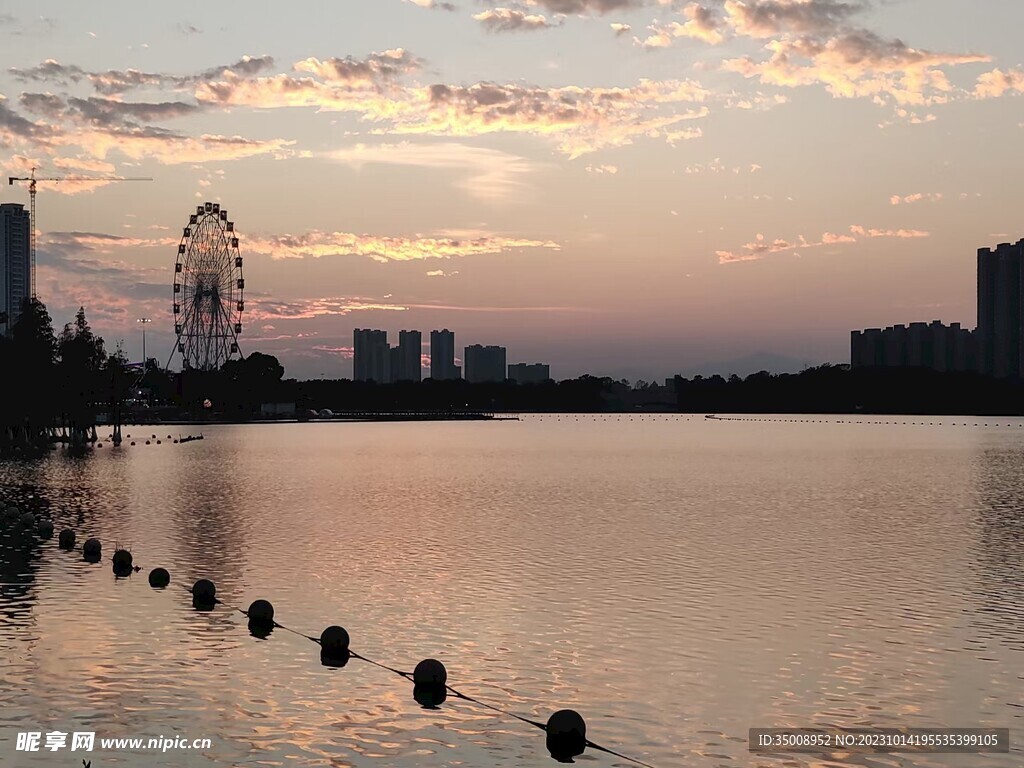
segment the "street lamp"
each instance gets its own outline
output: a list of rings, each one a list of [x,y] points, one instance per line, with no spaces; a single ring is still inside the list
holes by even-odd
[[[142,332],[143,372],[145,372],[147,359],[146,356],[146,336],[145,331],[146,325],[153,321],[149,318],[144,317],[137,319],[137,322],[142,324]]]

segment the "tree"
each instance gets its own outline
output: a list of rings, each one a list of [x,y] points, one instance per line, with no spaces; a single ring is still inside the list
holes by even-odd
[[[51,318],[42,302],[34,298],[26,298],[23,302],[20,316],[12,328],[10,349],[13,364],[10,369],[16,414],[20,417],[18,426],[25,430],[24,435],[29,442],[38,444],[45,436],[45,430],[51,426],[56,408],[57,386],[53,375],[56,355],[56,345]]]
[[[103,339],[93,333],[86,317],[84,308],[80,306],[73,324],[65,325],[57,345],[59,359],[59,379],[62,385],[61,409],[72,431],[86,428],[94,424],[94,403],[107,399],[107,387],[101,374],[107,359]]]

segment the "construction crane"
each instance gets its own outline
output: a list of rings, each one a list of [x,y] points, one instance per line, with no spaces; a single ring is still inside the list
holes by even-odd
[[[128,181],[153,181],[151,177],[83,177],[79,176],[63,177],[35,177],[37,167],[33,167],[29,177],[8,177],[9,186],[17,182],[28,182],[30,198],[30,262],[31,266],[30,285],[31,298],[36,298],[36,188],[37,182],[67,183],[101,181],[107,182]]]

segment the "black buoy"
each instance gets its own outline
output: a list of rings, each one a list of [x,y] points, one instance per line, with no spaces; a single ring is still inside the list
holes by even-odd
[[[270,635],[276,625],[273,620],[274,614],[274,610],[272,605],[269,601],[263,600],[256,600],[250,606],[246,613],[248,617],[248,627],[251,634],[258,639],[264,639]]]
[[[88,561],[93,563],[97,562],[101,559],[102,547],[100,540],[95,538],[89,538],[83,546],[83,558]]]
[[[113,558],[113,570],[116,575],[121,576],[126,576],[132,574],[133,557],[129,551],[123,549],[119,549],[115,551]]]
[[[413,680],[416,685],[439,685],[444,686],[447,681],[447,673],[445,667],[440,661],[433,659],[425,659],[417,664],[414,670],[413,676]]]
[[[212,609],[216,602],[216,589],[214,583],[207,579],[200,579],[194,583],[192,588],[193,602],[194,607],[200,609],[208,610]]]
[[[169,585],[170,581],[170,574],[166,569],[159,567],[150,571],[148,579],[150,586],[157,589],[162,589]]]
[[[54,530],[54,526],[51,520],[47,519],[41,519],[37,525],[37,533],[42,537],[47,539],[52,537]]]
[[[348,651],[350,643],[350,637],[348,632],[341,626],[333,625],[326,628],[322,633],[320,637],[320,645],[326,651],[338,652],[343,651]]]
[[[35,526],[36,522],[36,517],[30,512],[26,511],[20,515],[19,520],[22,525],[27,528],[31,528]]]
[[[414,690],[413,695],[415,701],[425,708],[432,709],[437,707],[447,699],[447,673],[443,664],[435,659],[425,659],[418,663],[413,673]]]
[[[350,635],[342,626],[333,625],[326,628],[320,636],[321,654],[321,662],[324,666],[335,667],[345,667],[350,657]]]
[[[582,754],[586,746],[586,725],[583,717],[573,710],[567,709],[558,711],[551,715],[546,726],[546,739],[547,747],[551,756],[560,762],[573,762],[573,758]]]
[[[131,446],[135,446],[136,445],[135,441],[133,441],[130,444]]]
[[[268,624],[272,625],[274,622],[274,609],[271,603],[265,600],[256,600],[250,606],[247,612],[247,615],[250,621],[258,623]]]
[[[150,439],[149,441],[148,439],[145,444],[148,445],[152,444],[151,443]]]
[[[76,537],[75,532],[71,529],[66,528],[61,530],[58,541],[60,548],[68,550],[73,549],[75,545]]]

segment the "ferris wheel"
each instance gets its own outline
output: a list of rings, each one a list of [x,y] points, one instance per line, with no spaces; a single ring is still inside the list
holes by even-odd
[[[240,352],[238,338],[242,331],[241,317],[244,310],[242,266],[243,260],[238,251],[239,241],[232,221],[227,220],[227,211],[217,203],[206,202],[196,208],[183,232],[176,259],[173,292],[173,305],[177,352],[181,354],[184,369],[215,370]]]

